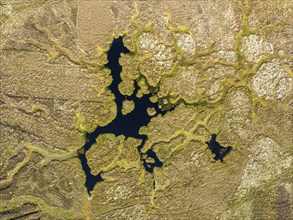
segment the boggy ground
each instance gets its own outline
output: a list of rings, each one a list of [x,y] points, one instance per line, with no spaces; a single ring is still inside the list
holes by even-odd
[[[0,98],[1,123],[0,146],[0,219],[200,219],[292,219],[292,134],[293,130],[292,39],[292,0],[280,0],[155,1],[27,0],[1,0],[0,26],[1,31],[0,52],[1,61],[0,70],[1,89]],[[109,135],[98,140],[120,144],[117,148],[105,148],[110,152],[100,161],[94,157],[104,154],[103,148],[87,156],[94,172],[105,171],[101,174],[104,181],[97,183],[90,197],[84,184],[86,177],[78,157],[86,141],[85,134],[91,132],[98,126],[106,126],[117,117],[115,97],[108,88],[113,79],[107,67],[107,52],[113,39],[122,35],[125,45],[131,52],[122,56],[119,61],[122,68],[119,91],[126,96],[131,96],[136,82],[140,88],[136,96],[152,93],[152,102],[158,102],[162,109],[176,106],[173,111],[153,117],[147,126],[140,128],[140,134],[148,137],[141,151],[145,153],[151,148],[163,163],[163,167],[155,167],[153,174],[145,171],[136,147],[140,144],[138,140]],[[224,162],[217,161],[205,142],[210,140],[212,134],[217,134],[217,141],[223,146],[233,146],[231,152],[224,158]],[[124,112],[131,111],[132,107],[125,102]],[[150,114],[155,114],[153,109],[147,109]]]

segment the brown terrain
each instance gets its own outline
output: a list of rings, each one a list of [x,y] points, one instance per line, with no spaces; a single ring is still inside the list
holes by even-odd
[[[293,150],[293,2],[289,0],[192,0],[141,1],[87,0],[0,0],[0,215],[0,219],[62,219],[77,220],[81,219],[170,220],[243,220],[293,220],[292,208],[293,200],[293,174],[292,170]],[[122,36],[123,42],[131,53],[121,55],[119,61],[122,68],[119,92],[126,96],[133,95],[135,82],[140,86],[136,96],[141,97],[155,89],[156,93],[152,95],[151,100],[160,103],[161,108],[175,105],[175,109],[163,115],[155,115],[148,124],[140,129],[140,133],[148,137],[139,155],[137,148],[141,143],[139,139],[109,134],[99,135],[95,143],[85,154],[93,175],[101,174],[104,181],[97,182],[90,196],[85,186],[86,176],[78,156],[86,142],[85,134],[94,131],[96,127],[105,126],[117,117],[115,98],[109,87],[113,79],[107,66],[107,53],[113,39]],[[217,141],[223,146],[232,146],[232,150],[225,157],[223,162],[216,160],[206,144],[213,134],[217,134]],[[155,167],[153,173],[146,171],[141,160],[149,149],[153,150],[162,163],[163,167]],[[128,116],[135,108],[135,103],[126,99],[123,103],[122,113]],[[156,114],[154,109],[148,107],[147,112],[152,116]]]

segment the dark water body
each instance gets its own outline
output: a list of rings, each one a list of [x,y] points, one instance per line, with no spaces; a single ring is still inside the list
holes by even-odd
[[[213,154],[215,154],[214,160],[221,160],[219,161],[223,162],[223,158],[232,150],[232,148],[231,146],[225,147],[221,146],[216,140],[217,135],[212,133],[211,140],[207,142],[206,143]]]
[[[84,146],[84,152],[79,154],[79,158],[82,164],[83,169],[86,175],[86,181],[85,185],[89,194],[93,189],[97,182],[103,181],[101,174],[96,175],[92,175],[90,168],[87,163],[87,159],[85,154],[96,141],[96,139],[100,134],[111,133],[117,135],[123,135],[126,137],[131,137],[141,139],[142,143],[138,148],[138,152],[140,153],[142,165],[146,171],[152,173],[155,166],[156,167],[162,167],[163,163],[158,158],[155,152],[151,149],[148,150],[144,156],[140,149],[144,146],[147,136],[139,134],[139,129],[144,126],[147,126],[151,119],[159,114],[164,115],[167,111],[158,108],[158,103],[153,103],[148,99],[153,95],[151,93],[140,98],[135,97],[139,88],[136,81],[135,84],[135,90],[133,95],[127,97],[121,94],[118,89],[118,84],[122,81],[120,75],[122,68],[119,63],[119,58],[121,53],[130,53],[130,51],[124,46],[122,37],[118,37],[120,38],[114,39],[108,52],[107,51],[108,62],[105,66],[111,70],[113,80],[109,88],[115,96],[115,100],[117,107],[117,116],[111,123],[103,127],[97,127],[93,133],[86,133],[87,142]],[[122,103],[124,99],[133,100],[135,104],[135,108],[131,113],[124,115],[121,113]],[[147,107],[151,107],[155,109],[157,113],[153,116],[149,116],[147,112]],[[146,162],[146,158],[153,158],[154,163],[150,163]],[[167,110],[172,111],[175,107]],[[97,163],[99,162],[97,157]]]
[[[141,164],[147,172],[153,173],[154,167],[162,167],[163,163],[159,159],[154,151],[150,148],[146,153],[142,153],[141,150],[147,140],[147,136],[139,134],[139,129],[144,126],[147,126],[151,119],[159,114],[164,115],[166,112],[174,110],[175,106],[168,106],[165,108],[160,109],[157,103],[152,103],[149,98],[157,92],[158,92],[158,88],[149,87],[151,93],[139,98],[135,96],[139,88],[136,81],[135,84],[135,89],[132,96],[125,96],[120,93],[118,87],[119,83],[122,81],[120,75],[122,68],[119,63],[120,54],[122,53],[126,54],[131,52],[124,46],[122,37],[114,39],[108,52],[107,53],[108,63],[104,66],[110,69],[113,79],[109,88],[115,96],[115,100],[117,107],[117,116],[112,122],[105,126],[96,128],[92,133],[86,133],[86,137],[87,141],[83,148],[83,152],[80,152],[78,156],[81,162],[84,171],[86,175],[86,180],[85,185],[90,196],[90,194],[97,182],[104,181],[100,173],[97,175],[92,175],[90,167],[88,166],[87,159],[85,154],[96,141],[96,138],[101,134],[111,133],[117,136],[122,135],[126,137],[131,137],[141,139],[142,143],[137,149],[140,155],[141,160]],[[223,158],[233,149],[230,146],[226,147],[221,146],[216,140],[217,134],[212,134],[210,141],[205,142],[208,146],[208,147],[215,156],[214,159],[223,162]],[[122,109],[122,104],[125,99],[134,101],[135,107],[133,111],[127,115],[123,115],[121,111]],[[149,116],[146,109],[150,107],[156,110],[155,116]],[[145,162],[148,158],[153,158],[153,163]],[[97,158],[97,163],[99,163],[99,158]],[[160,104],[163,100],[159,100]]]

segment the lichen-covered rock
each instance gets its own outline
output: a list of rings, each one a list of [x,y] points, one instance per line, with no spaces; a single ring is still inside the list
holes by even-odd
[[[252,146],[253,155],[249,155],[249,159],[246,167],[243,174],[241,183],[237,190],[236,195],[241,197],[245,195],[248,191],[259,186],[263,182],[265,182],[271,179],[275,176],[279,175],[291,167],[293,157],[287,153],[280,152],[280,149],[277,143],[273,140],[267,137],[263,138],[258,139],[253,147]]]
[[[266,63],[261,66],[261,67],[257,73],[252,77],[251,82],[251,87],[256,94],[261,97],[267,100],[274,100],[276,101],[281,100],[287,95],[291,93],[292,93],[293,83],[293,81],[287,73],[283,70],[281,66],[275,63]]]
[[[248,36],[243,38],[242,41],[242,51],[247,57],[248,61],[253,62],[257,62],[266,55],[272,54],[274,52],[272,44],[265,42],[258,36],[256,35],[250,35]]]

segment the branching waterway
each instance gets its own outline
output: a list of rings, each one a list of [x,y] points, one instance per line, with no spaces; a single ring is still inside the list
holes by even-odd
[[[152,92],[139,98],[136,95],[139,89],[137,82],[134,83],[135,87],[133,94],[131,96],[127,97],[121,94],[118,88],[119,83],[122,81],[120,75],[122,68],[119,63],[120,54],[122,53],[126,54],[131,52],[124,46],[122,37],[118,38],[114,39],[108,52],[107,53],[108,63],[104,66],[110,69],[113,80],[109,88],[114,95],[117,108],[117,116],[112,122],[105,126],[99,126],[91,133],[86,133],[86,143],[83,148],[83,151],[79,153],[79,158],[86,176],[86,180],[85,185],[89,194],[90,194],[97,182],[103,181],[101,174],[93,175],[87,162],[86,153],[96,141],[96,138],[101,134],[111,133],[117,136],[124,135],[126,138],[131,137],[142,140],[141,144],[139,145],[137,149],[140,155],[141,164],[147,172],[153,173],[154,167],[162,167],[163,163],[159,159],[156,154],[151,148],[144,153],[141,150],[147,139],[146,135],[139,134],[140,128],[148,125],[152,117],[155,117],[160,114],[163,115],[167,112],[174,110],[175,106],[172,106],[168,108],[159,108],[157,103],[150,102],[150,97],[155,94]],[[231,151],[232,147],[228,147],[226,148],[220,145],[216,140],[216,134],[213,134],[210,141],[205,143],[215,156],[214,159],[219,160],[223,162],[223,158]],[[135,104],[134,110],[128,114],[124,115],[122,113],[122,103],[126,98],[133,101]],[[151,116],[146,112],[149,107],[155,109],[155,114]],[[153,88],[148,88],[152,91],[157,91]],[[97,158],[97,163],[99,163],[99,158]],[[148,161],[155,161],[153,162],[146,162]],[[152,160],[148,159],[152,158]]]
[[[118,85],[122,81],[120,75],[122,68],[119,63],[119,58],[121,53],[131,53],[124,45],[121,37],[118,38],[114,39],[108,52],[107,53],[108,62],[105,67],[110,69],[113,80],[109,88],[115,96],[115,100],[117,107],[117,116],[112,122],[105,126],[96,128],[94,132],[90,133],[86,133],[86,137],[87,141],[83,148],[83,152],[79,154],[79,158],[82,164],[83,169],[86,175],[86,181],[85,185],[89,194],[93,189],[96,183],[102,181],[101,172],[97,175],[92,175],[91,170],[87,162],[86,153],[95,142],[97,137],[101,134],[111,133],[117,136],[122,135],[126,137],[131,137],[143,140],[138,148],[141,159],[141,163],[146,171],[152,173],[155,166],[156,167],[162,167],[163,163],[158,158],[155,152],[150,148],[144,155],[141,150],[147,140],[147,136],[139,134],[139,129],[144,126],[147,126],[151,119],[159,114],[164,115],[167,111],[167,110],[163,110],[158,107],[158,103],[152,103],[150,100],[152,93],[147,94],[140,98],[137,97],[136,94],[139,88],[136,81],[135,84],[135,89],[132,95],[126,98],[135,102],[135,107],[133,111],[125,115],[122,114],[122,104],[126,97],[119,92]],[[151,116],[147,113],[147,108],[153,108],[157,111],[155,115]],[[147,162],[147,158],[152,158],[154,162],[153,163]],[[174,110],[174,107],[168,110],[168,111]],[[99,158],[97,158],[97,163],[99,163]]]

